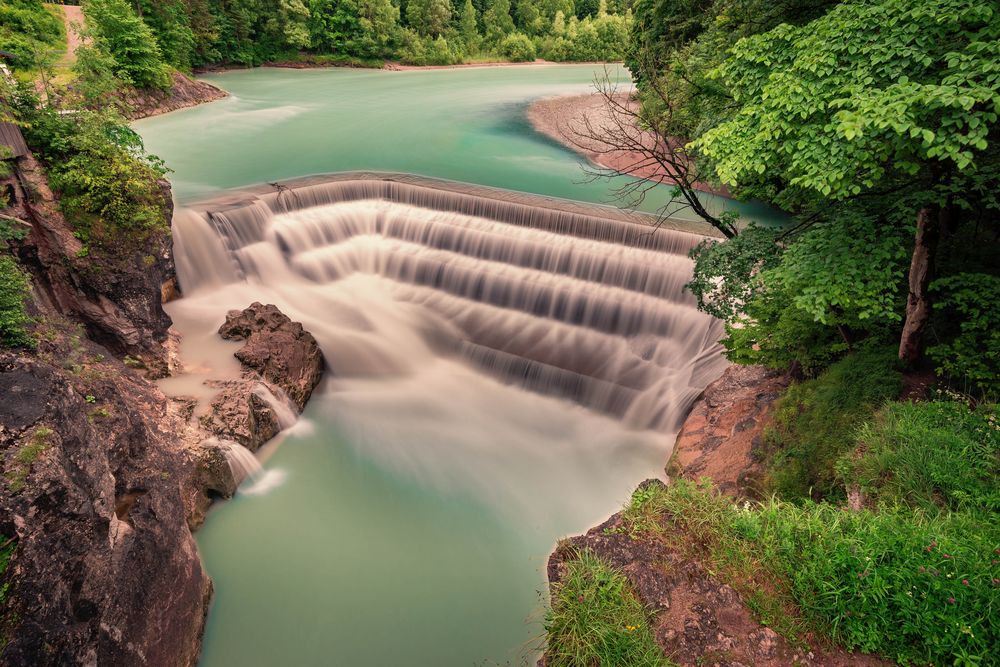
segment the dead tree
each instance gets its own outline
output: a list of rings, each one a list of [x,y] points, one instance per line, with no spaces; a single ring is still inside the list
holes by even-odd
[[[660,223],[684,210],[690,210],[715,228],[728,239],[739,233],[733,219],[712,214],[700,199],[695,186],[700,180],[695,159],[682,140],[669,134],[673,119],[673,103],[656,76],[646,77],[649,89],[659,100],[662,106],[654,112],[646,109],[635,97],[629,85],[628,91],[613,79],[606,67],[602,75],[597,77],[594,86],[602,101],[605,113],[598,119],[582,114],[559,129],[565,140],[585,154],[594,155],[597,166],[584,167],[589,178],[610,180],[621,175],[628,178],[623,184],[612,186],[613,198],[629,209],[638,208],[655,189],[659,184],[672,187],[670,199],[657,209],[657,215]]]

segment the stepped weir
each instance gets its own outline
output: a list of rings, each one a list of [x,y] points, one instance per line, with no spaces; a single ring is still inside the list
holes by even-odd
[[[586,408],[619,419],[631,429],[676,430],[694,399],[725,365],[720,353],[721,323],[698,311],[685,286],[693,266],[687,254],[704,236],[654,223],[652,216],[633,216],[614,209],[399,175],[342,175],[312,178],[228,195],[177,212],[174,231],[178,274],[186,295],[238,282],[290,289],[322,345],[335,376],[380,376],[404,373],[414,354],[453,355],[501,382],[576,402]],[[402,323],[386,321],[383,306],[346,305],[322,294],[324,286],[344,285],[360,276],[368,279],[355,289],[377,289],[404,308],[408,336],[397,330]]]

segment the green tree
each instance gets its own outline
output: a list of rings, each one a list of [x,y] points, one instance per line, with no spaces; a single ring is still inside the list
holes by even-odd
[[[492,0],[483,17],[485,40],[492,45],[499,44],[505,36],[513,32],[515,27],[510,13],[511,7],[509,0]]]
[[[359,8],[356,0],[310,0],[310,30],[312,37],[312,42],[315,47],[336,53],[346,54],[351,52],[354,43],[362,34],[362,27],[360,23]]]
[[[65,35],[62,21],[46,8],[41,0],[2,0],[0,4],[0,49],[16,56],[10,65],[15,69],[27,70],[51,65],[57,52],[64,46]]]
[[[195,36],[192,30],[189,9],[185,0],[139,0],[135,6],[141,18],[153,32],[163,55],[164,60],[173,66],[183,70],[191,70],[195,46]]]
[[[400,29],[399,21],[400,15],[399,8],[389,0],[359,0],[360,21],[362,32],[353,55],[368,58],[384,58],[389,56]]]
[[[516,0],[515,11],[517,19],[517,23],[521,30],[530,35],[536,35],[543,32],[547,22],[536,0]]]
[[[408,24],[421,35],[430,36],[439,36],[445,33],[449,26],[451,18],[451,8],[448,0],[409,0],[406,7],[406,16]]]
[[[465,45],[467,50],[475,50],[478,48],[480,37],[477,25],[477,12],[471,0],[465,0],[460,17],[459,24],[459,33]]]
[[[89,28],[96,39],[114,57],[118,76],[139,88],[166,88],[170,81],[162,55],[152,30],[141,20],[124,0],[87,0],[84,6]]]
[[[311,41],[309,27],[310,13],[308,8],[303,0],[280,0],[279,6],[281,27],[285,41],[289,46],[300,49],[309,48]]]
[[[875,0],[843,3],[803,26],[784,25],[738,42],[715,76],[725,83],[738,107],[733,115],[693,143],[714,162],[715,170],[724,182],[738,186],[779,178],[785,187],[776,200],[790,205],[811,199],[846,200],[887,189],[907,188],[918,193],[912,213],[917,228],[909,275],[909,295],[899,349],[900,358],[911,362],[919,358],[931,306],[928,290],[937,236],[964,202],[962,190],[977,167],[977,156],[988,148],[991,130],[997,128],[1000,96],[1000,11],[991,0]]]

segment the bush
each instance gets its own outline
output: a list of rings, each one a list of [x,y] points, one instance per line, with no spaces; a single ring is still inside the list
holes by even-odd
[[[547,664],[551,667],[577,667],[595,665],[642,667],[666,667],[671,664],[654,641],[647,613],[634,594],[626,577],[613,569],[590,552],[584,551],[566,562],[566,569],[561,581],[553,588],[552,605],[545,618]]]
[[[888,507],[903,504],[931,513],[939,511],[968,511],[989,513],[1000,511],[1000,414],[996,405],[981,405],[973,412],[965,402],[948,400],[918,403],[888,403],[860,432],[861,451],[859,456],[847,455],[837,465],[838,476],[846,483],[854,483],[879,506]]]
[[[25,136],[31,146],[39,150],[46,164],[51,184],[60,196],[60,206],[79,239],[89,245],[141,244],[150,234],[168,231],[168,223],[163,213],[163,203],[158,181],[166,172],[159,160],[144,153],[140,137],[113,111],[78,111],[71,115],[62,115],[51,107],[36,108],[29,93],[21,96],[20,115],[26,122]]]
[[[34,346],[34,341],[27,333],[25,327],[30,321],[25,308],[25,301],[28,295],[30,286],[28,277],[12,257],[5,255],[0,255],[0,344],[6,347],[30,347]]]
[[[440,36],[435,39],[428,36],[422,37],[414,31],[407,29],[401,32],[401,41],[399,55],[401,63],[412,65],[449,65],[461,63],[464,58],[459,44],[451,45],[444,37]]]
[[[894,351],[886,349],[859,351],[834,364],[818,378],[792,386],[776,404],[773,422],[764,432],[764,441],[769,455],[767,485],[784,499],[840,497],[844,494],[834,472],[835,463],[842,455],[855,449],[857,429],[885,402],[896,397],[901,389],[901,375]]]
[[[965,273],[935,281],[931,289],[941,295],[934,307],[944,315],[946,321],[958,322],[958,329],[949,339],[928,349],[928,354],[937,366],[938,373],[976,390],[993,399],[1000,398],[1000,311],[997,307],[997,297],[1000,292],[1000,277],[979,273]]]
[[[535,46],[531,39],[525,34],[516,32],[506,36],[500,43],[498,47],[499,54],[504,58],[513,62],[522,62],[535,60],[536,56]]]
[[[760,364],[777,369],[785,369],[796,364],[805,376],[813,377],[845,354],[850,346],[836,328],[815,321],[813,317],[794,305],[792,295],[781,287],[769,287],[761,288],[746,305],[743,313],[736,322],[726,324],[727,337],[722,341],[728,360],[741,364]]]

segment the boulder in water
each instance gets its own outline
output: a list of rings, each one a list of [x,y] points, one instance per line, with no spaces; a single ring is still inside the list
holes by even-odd
[[[225,323],[218,330],[223,339],[247,341],[234,355],[244,366],[257,372],[266,380],[281,389],[297,407],[299,412],[303,410],[312,393],[322,376],[324,365],[322,353],[314,337],[297,322],[293,322],[274,305],[255,302],[242,311],[234,310],[227,314]]]

